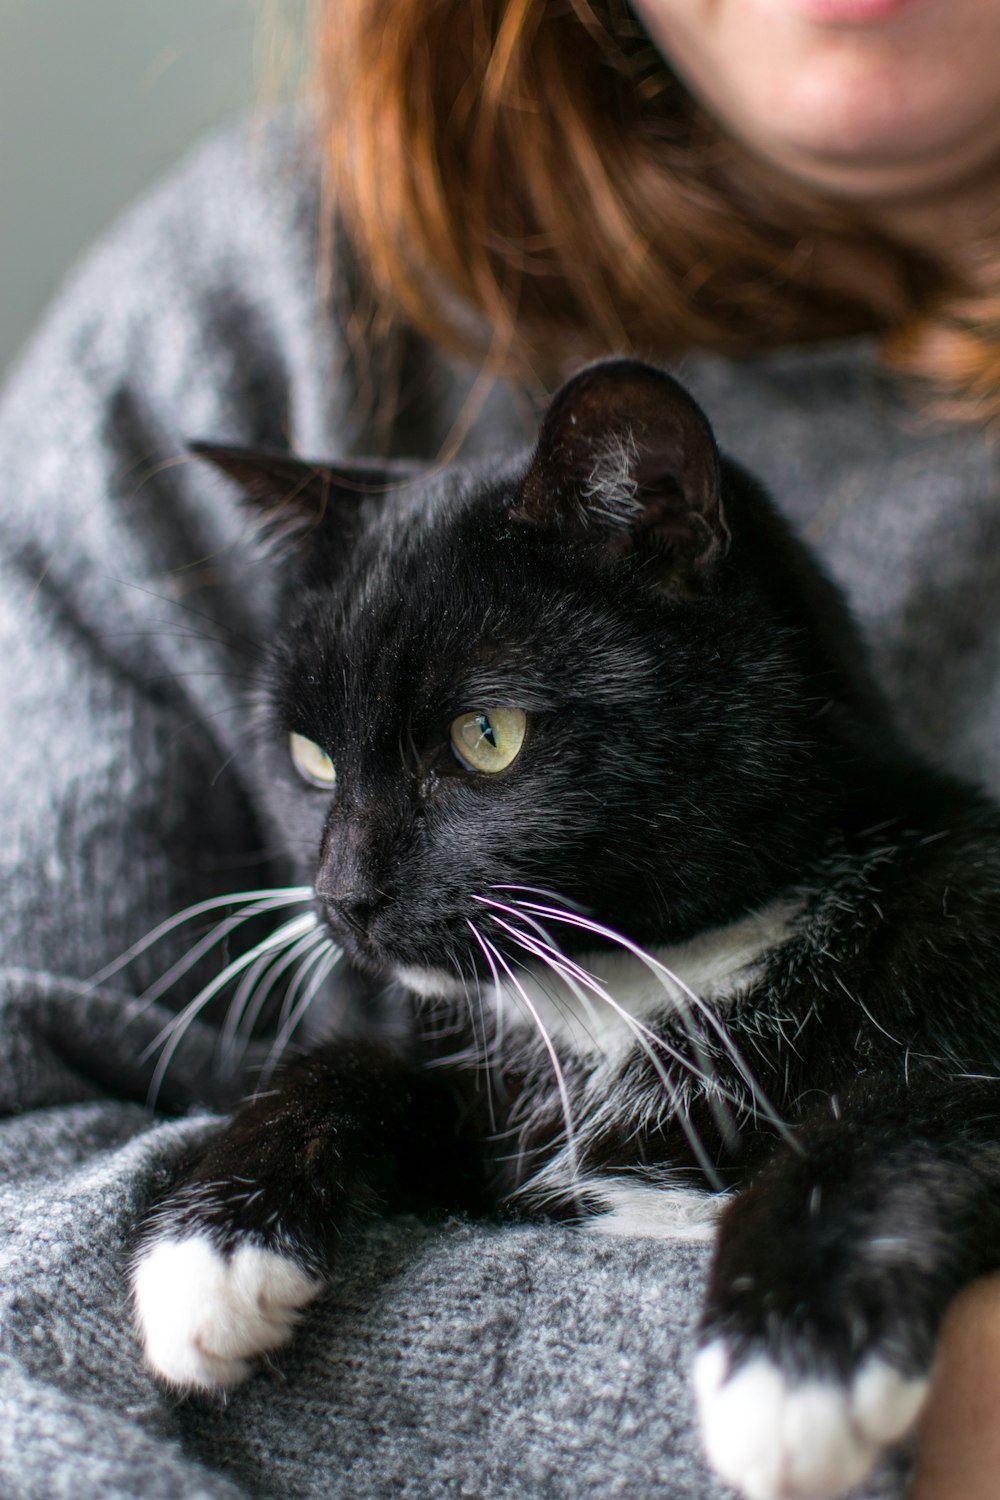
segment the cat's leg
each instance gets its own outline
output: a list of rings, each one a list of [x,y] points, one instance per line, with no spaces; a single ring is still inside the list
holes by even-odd
[[[884,1448],[912,1429],[927,1393],[940,1321],[953,1295],[976,1276],[1000,1263],[1000,1096],[994,1087],[956,1084],[946,1095],[930,1096],[869,1080],[797,1130],[795,1147],[785,1145],[722,1217],[694,1375],[706,1449],[716,1471],[753,1500],[836,1495],[861,1479]]]
[[[475,1138],[456,1103],[456,1075],[449,1070],[419,1070],[379,1044],[345,1043],[328,1045],[280,1073],[270,1091],[249,1101],[197,1159],[186,1164],[172,1192],[146,1224],[132,1273],[135,1312],[148,1362],[160,1377],[181,1388],[207,1390],[238,1385],[251,1371],[253,1358],[288,1341],[305,1307],[318,1296],[333,1269],[333,1248],[363,1218],[388,1208],[477,1202],[480,1176]]]

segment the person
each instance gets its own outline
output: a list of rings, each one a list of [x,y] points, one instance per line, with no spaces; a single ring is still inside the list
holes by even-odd
[[[265,643],[271,584],[232,492],[181,457],[189,437],[276,444],[330,457],[373,450],[428,459],[525,440],[546,390],[583,358],[630,349],[677,363],[733,452],[761,474],[850,596],[903,727],[923,752],[1000,792],[998,518],[987,424],[1000,405],[991,235],[1000,129],[995,72],[1000,16],[997,0],[726,0],[480,0],[338,0],[327,7],[317,58],[324,103],[318,162],[307,118],[215,142],[117,232],[71,287],[11,379],[0,407],[3,869],[0,1208],[8,1233],[2,1307],[0,1486],[13,1495],[81,1491],[119,1496],[245,1494],[563,1496],[715,1493],[695,1451],[683,1367],[707,1249],[703,1241],[600,1243],[554,1227],[375,1225],[288,1354],[223,1407],[167,1399],[140,1367],[123,1290],[135,1229],[183,1154],[205,1136],[221,1094],[211,1025],[172,1030],[152,987],[193,942],[177,929],[94,986],[85,981],[182,908],[286,885],[275,830],[262,827],[244,767],[253,730],[244,689]],[[950,1320],[925,1430],[916,1500],[979,1500],[995,1491],[989,1395],[997,1370],[998,1286],[987,1281],[959,1301]],[[174,1050],[152,1122],[142,1104],[164,1041]],[[899,1496],[902,1478],[887,1468],[865,1494]]]

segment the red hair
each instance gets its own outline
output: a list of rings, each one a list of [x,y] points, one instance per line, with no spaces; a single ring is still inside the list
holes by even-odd
[[[473,354],[522,379],[549,384],[580,360],[613,351],[664,357],[694,347],[737,353],[864,332],[879,333],[889,362],[975,400],[976,411],[1000,412],[1000,296],[945,267],[894,242],[856,211],[799,189],[728,140],[679,84],[620,0],[333,0],[323,16],[319,59],[330,192],[372,292],[373,333],[400,319],[452,350]]]

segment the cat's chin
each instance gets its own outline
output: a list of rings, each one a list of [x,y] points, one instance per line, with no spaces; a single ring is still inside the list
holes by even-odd
[[[468,986],[458,977],[453,969],[428,963],[402,961],[391,953],[379,947],[347,941],[338,936],[338,943],[352,967],[369,980],[382,985],[388,980],[395,980],[418,997],[447,999],[460,998],[466,994]]]
[[[434,998],[445,999],[462,998],[467,992],[468,986],[462,979],[445,969],[432,966],[401,965],[394,967],[392,971],[395,979],[411,992],[423,998]]]

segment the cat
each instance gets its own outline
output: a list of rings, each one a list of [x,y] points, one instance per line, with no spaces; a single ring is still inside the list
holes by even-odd
[[[312,1005],[338,955],[397,1019],[396,1035],[327,1039],[287,1064],[184,1169],[145,1229],[132,1269],[136,1316],[151,1369],[179,1389],[223,1389],[247,1378],[255,1357],[284,1343],[331,1273],[344,1232],[370,1212],[439,1208],[546,1215],[642,1233],[684,1188],[711,1188],[721,1212],[693,1374],[707,1455],[719,1474],[752,1498],[835,1493],[861,1480],[882,1450],[912,1429],[925,1398],[943,1311],[963,1284],[1000,1264],[1000,812],[982,795],[917,762],[898,739],[843,600],[752,478],[718,450],[705,415],[670,375],[635,360],[612,360],[583,369],[555,394],[532,451],[470,468],[309,464],[288,456],[201,444],[195,450],[239,483],[271,536],[283,578],[280,613],[261,687],[257,776],[270,825],[298,863],[302,887],[250,906],[306,905],[276,938],[312,955],[293,1008]]]

